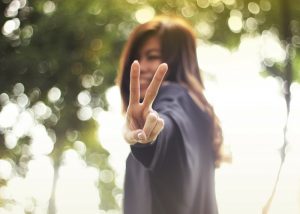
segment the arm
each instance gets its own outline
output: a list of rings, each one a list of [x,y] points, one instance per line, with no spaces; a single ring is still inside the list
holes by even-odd
[[[176,134],[180,132],[174,120],[169,116],[165,114],[161,114],[160,116],[164,121],[164,128],[159,134],[157,138],[153,142],[149,144],[145,144],[137,143],[133,145],[131,145],[131,152],[136,160],[140,162],[144,167],[149,168],[153,168],[155,164],[156,165],[159,160],[159,159],[163,159],[164,155],[164,151],[166,151],[166,148],[171,144],[173,139]]]

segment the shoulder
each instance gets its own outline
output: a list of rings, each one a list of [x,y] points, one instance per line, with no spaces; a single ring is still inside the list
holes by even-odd
[[[166,113],[170,115],[175,115],[173,114],[180,113],[181,116],[187,115],[193,115],[196,117],[200,116],[203,117],[209,117],[205,111],[199,106],[191,96],[188,89],[182,85],[172,82],[167,82],[163,84],[159,90],[157,97],[153,104],[153,109],[159,112],[160,113]]]
[[[188,89],[178,83],[172,82],[164,82],[160,88],[157,96],[155,101],[158,102],[164,100],[169,100],[169,101],[178,99],[179,97],[183,97],[188,96]]]
[[[178,83],[174,82],[167,81],[163,82],[163,83],[161,87],[161,93],[172,92],[187,92],[187,88],[186,88],[182,85]]]

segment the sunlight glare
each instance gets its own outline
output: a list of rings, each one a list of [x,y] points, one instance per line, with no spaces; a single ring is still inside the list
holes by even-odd
[[[224,144],[230,146],[233,156],[233,163],[229,165],[224,164],[220,169],[216,170],[216,192],[220,213],[241,214],[259,214],[272,190],[280,162],[279,148],[283,145],[283,130],[286,118],[286,107],[282,89],[282,81],[278,78],[270,77],[262,77],[260,73],[262,69],[261,61],[266,58],[278,61],[284,60],[285,54],[279,39],[270,32],[264,32],[262,36],[254,36],[244,35],[241,39],[241,43],[236,50],[231,51],[221,46],[207,44],[201,41],[197,49],[197,57],[199,66],[205,79],[206,87],[205,95],[212,104],[221,122],[224,136]],[[291,115],[289,121],[289,127],[288,138],[291,143],[287,149],[287,157],[277,195],[275,200],[270,214],[281,214],[286,212],[282,210],[286,206],[289,214],[299,213],[299,201],[300,183],[300,160],[299,156],[300,148],[299,139],[300,103],[300,85],[293,83],[292,89]],[[123,187],[126,158],[130,151],[129,147],[122,137],[122,127],[124,123],[124,117],[120,114],[121,104],[121,99],[118,86],[115,86],[107,90],[106,94],[109,106],[109,111],[98,110],[97,120],[100,125],[98,134],[102,146],[110,152],[109,161],[116,173],[116,182],[118,186]],[[241,22],[242,16],[237,15]]]
[[[30,194],[30,190],[28,185],[26,185],[26,181],[25,178],[19,177],[15,176],[17,177],[14,177],[9,180],[8,180],[7,184],[9,195],[9,199],[11,199],[15,201],[17,203],[21,205],[23,206],[21,207],[26,207],[26,203],[28,198],[30,197],[29,192]]]
[[[0,159],[0,179],[7,180],[11,177],[12,171],[12,166],[10,162],[4,159]]]
[[[51,138],[50,138],[44,125],[40,124],[39,124],[32,128],[31,133],[31,139],[30,150],[31,154],[36,155],[47,155],[51,153],[54,147],[54,143]]]
[[[87,167],[85,163],[79,156],[75,150],[69,149],[64,154],[63,165],[59,169],[59,177],[57,182],[56,197],[55,196],[58,213],[59,214],[71,213],[75,214],[98,213],[99,209],[100,200],[99,193],[97,188],[99,176],[98,170],[92,167]]]
[[[282,62],[285,60],[286,56],[285,50],[284,49],[278,37],[273,33],[269,31],[264,31],[261,37],[261,43],[262,49],[261,47],[260,53],[263,59],[266,58],[276,62]]]
[[[113,86],[106,91],[106,98],[108,102],[109,106],[109,111],[99,111],[97,115],[97,120],[100,125],[98,132],[98,137],[101,144],[104,148],[110,152],[110,156],[109,156],[108,160],[110,164],[115,171],[115,182],[118,187],[123,188],[124,176],[124,170],[127,156],[129,152],[129,146],[125,142],[122,136],[122,130],[124,122],[124,118],[121,113],[121,98],[119,90],[120,90],[118,86]]]
[[[34,119],[31,111],[30,110],[26,110],[26,111],[21,112],[18,118],[18,120],[14,125],[13,129],[13,133],[15,133],[18,138],[25,136],[31,129],[34,125]]]
[[[49,157],[45,156],[41,156],[37,158],[30,160],[28,164],[28,172],[26,175],[26,181],[29,189],[31,190],[30,193],[37,203],[47,203],[50,198],[52,189],[53,175],[54,171],[51,160]]]
[[[19,106],[13,103],[9,102],[3,107],[0,113],[0,128],[7,128],[12,127],[15,123],[18,117],[20,111]]]
[[[4,143],[5,143],[6,148],[11,149],[15,148],[17,144],[18,140],[17,136],[13,133],[11,132],[7,132],[9,133],[6,133],[4,137],[5,141]]]

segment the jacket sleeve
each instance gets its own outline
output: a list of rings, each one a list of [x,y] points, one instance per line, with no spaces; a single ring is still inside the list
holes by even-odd
[[[175,144],[181,143],[183,142],[181,134],[182,130],[183,131],[180,127],[184,116],[185,115],[181,106],[175,99],[167,94],[168,95],[158,100],[152,108],[157,111],[159,115],[164,121],[164,128],[159,134],[156,140],[150,144],[143,144],[137,143],[131,146],[131,152],[134,158],[139,162],[145,167],[149,169],[154,169],[163,163],[166,157],[171,154]]]
[[[131,145],[131,152],[136,160],[141,163],[144,167],[151,169],[155,168],[158,163],[162,161],[163,161],[164,157],[169,146],[172,146],[173,138],[174,138],[178,135],[180,131],[176,123],[172,118],[172,117],[165,113],[161,113],[160,116],[164,121],[164,127],[163,129],[154,142],[150,144],[143,144],[137,143],[133,145]]]

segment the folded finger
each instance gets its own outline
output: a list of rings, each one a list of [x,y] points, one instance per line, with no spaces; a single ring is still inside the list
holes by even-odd
[[[131,145],[132,145],[139,142],[142,143],[145,141],[146,137],[146,136],[143,130],[140,129],[136,130],[130,130],[126,129],[128,130],[124,130],[124,138],[127,142],[128,143]]]
[[[158,117],[157,113],[153,112],[152,112],[148,114],[146,118],[145,124],[143,128],[144,133],[145,133],[147,138],[149,137],[152,131],[156,125]]]
[[[156,125],[153,129],[149,137],[150,140],[153,141],[157,138],[158,134],[161,132],[164,127],[164,120],[160,118],[157,120],[157,121]]]

